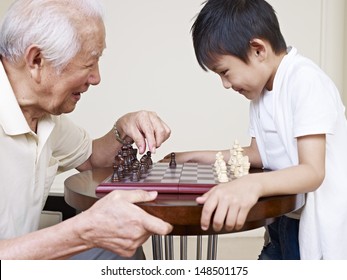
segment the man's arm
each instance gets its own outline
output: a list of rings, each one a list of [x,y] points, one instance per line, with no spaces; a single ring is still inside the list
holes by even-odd
[[[138,247],[142,245],[152,234],[166,235],[173,229],[171,225],[147,213],[133,203],[150,201],[156,198],[156,192],[132,191],[114,191],[98,201],[89,209],[76,216],[54,226],[30,233],[21,237],[0,241],[0,259],[64,259],[81,252],[94,247],[107,249],[125,257],[129,257],[133,255]]]

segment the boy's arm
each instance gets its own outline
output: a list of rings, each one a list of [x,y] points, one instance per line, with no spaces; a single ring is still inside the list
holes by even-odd
[[[243,147],[243,155],[249,157],[249,162],[251,163],[251,167],[256,168],[262,168],[263,166],[261,158],[259,152],[256,140],[257,139],[253,138],[252,137],[250,146],[246,147]]]
[[[249,174],[238,179],[227,183],[221,184],[215,187],[201,197],[197,198],[197,202],[204,204],[201,221],[202,228],[207,229],[210,223],[212,215],[215,212],[213,220],[213,227],[216,231],[221,230],[225,222],[226,229],[231,230],[235,228],[240,229],[245,222],[249,211],[260,197],[276,195],[303,193],[314,191],[320,186],[324,179],[325,175],[325,148],[326,142],[324,134],[320,135],[311,135],[297,138],[299,164],[297,165],[280,170],[270,172]]]
[[[266,196],[286,194],[305,193],[315,191],[323,182],[325,175],[325,168],[326,138],[324,134],[319,135],[312,135],[299,137],[297,141],[298,151],[298,157],[299,165],[294,166],[273,172],[266,173],[262,173],[261,176],[254,176],[254,179],[258,180],[261,184],[260,189],[260,196]]]
[[[175,152],[175,159],[177,163],[192,162],[203,164],[213,164],[216,159],[216,154],[220,151],[212,150],[200,150],[202,151],[197,151]],[[250,146],[243,147],[243,154],[248,156],[252,167],[259,168],[263,167],[262,163],[255,138],[252,138]],[[221,150],[225,161],[228,161],[230,157],[230,150]],[[171,153],[163,157],[165,158],[160,161],[165,162],[169,162],[171,157],[170,156]]]

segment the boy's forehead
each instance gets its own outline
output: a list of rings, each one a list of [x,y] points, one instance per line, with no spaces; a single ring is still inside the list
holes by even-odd
[[[207,67],[213,71],[217,70],[215,69],[220,69],[225,63],[225,59],[227,55],[215,54],[212,56],[210,56],[210,59],[208,64]]]
[[[213,53],[209,53],[208,57],[206,57],[205,62],[206,67],[213,71],[221,66],[222,60],[222,56],[219,54]]]
[[[221,67],[220,63],[214,63],[216,64],[212,64],[207,66],[211,71],[216,72],[217,72],[217,70],[221,68]]]

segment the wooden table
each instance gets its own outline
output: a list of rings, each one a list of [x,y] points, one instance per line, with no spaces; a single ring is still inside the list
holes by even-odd
[[[212,227],[206,231],[201,230],[200,221],[202,206],[195,202],[196,195],[179,195],[167,194],[169,195],[160,194],[154,202],[138,203],[138,206],[147,212],[168,222],[173,225],[173,230],[170,235],[188,236],[191,235],[208,235],[216,237],[218,234],[231,233],[223,229],[219,232],[213,231]],[[80,211],[84,211],[90,207],[105,194],[96,193],[96,187],[112,173],[112,168],[105,168],[103,169],[96,169],[80,173],[73,175],[65,180],[65,191],[64,189],[65,200],[69,205]],[[245,231],[261,227],[270,224],[278,217],[296,210],[300,208],[304,205],[304,194],[296,195],[285,195],[260,198],[250,211],[247,218],[246,222],[240,231]],[[211,248],[212,256],[216,248]],[[212,238],[210,242],[214,243],[217,241]],[[259,170],[254,170],[251,172],[259,172]],[[158,251],[158,247],[152,249]]]

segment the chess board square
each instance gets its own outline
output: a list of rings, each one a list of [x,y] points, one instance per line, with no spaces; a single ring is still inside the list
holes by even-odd
[[[203,180],[215,181],[213,180],[215,180],[215,176],[198,176],[198,180],[199,182]]]
[[[185,177],[189,176],[187,177],[194,177],[192,176],[196,177],[197,173],[192,171],[184,171],[181,173],[181,177],[187,176]]]
[[[149,178],[151,179],[147,179],[143,180],[143,182],[148,183],[159,183],[163,180],[160,178],[157,179],[153,178]]]
[[[164,178],[159,181],[162,183],[178,183],[179,181],[179,179],[177,178]]]
[[[200,179],[198,180],[200,184],[218,184],[215,179]]]
[[[196,180],[192,179],[184,179],[182,180],[181,178],[180,183],[181,184],[195,184],[198,182]]]
[[[188,176],[181,176],[180,179],[181,183],[182,181],[195,180],[193,181],[197,182],[197,178],[196,177]]]
[[[182,164],[184,165],[184,168],[195,167],[199,166],[198,165],[198,163],[195,163],[190,162]]]
[[[165,170],[154,170],[147,175],[149,176],[163,176],[161,175],[165,174]]]

